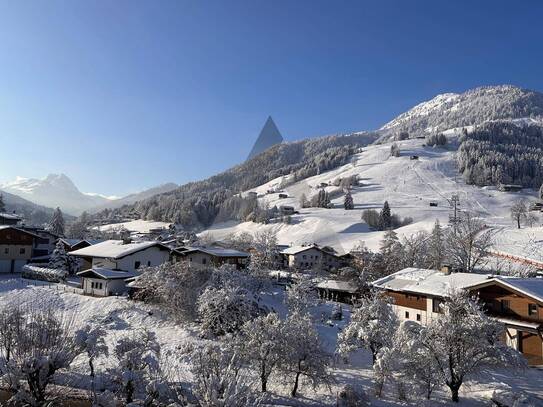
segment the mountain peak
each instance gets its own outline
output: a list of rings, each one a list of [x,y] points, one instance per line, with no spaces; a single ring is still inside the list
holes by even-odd
[[[257,139],[254,144],[250,153],[247,159],[248,160],[259,154],[269,148],[284,141],[283,138],[271,116],[268,117]]]

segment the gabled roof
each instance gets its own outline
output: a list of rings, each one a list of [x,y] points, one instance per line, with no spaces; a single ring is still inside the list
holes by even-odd
[[[464,289],[469,288],[477,284],[488,281],[493,276],[488,274],[466,273],[456,273],[446,274],[437,270],[413,268],[407,268],[377,280],[371,284],[375,287],[392,291],[446,297],[453,289]]]
[[[470,289],[476,289],[480,287],[495,284],[503,286],[511,289],[543,303],[543,278],[524,278],[512,277],[496,276],[478,284],[471,286]]]
[[[0,213],[0,218],[15,220],[22,220],[22,217],[19,216],[15,214],[4,213]]]
[[[187,250],[183,251],[179,251],[184,255],[196,252],[201,252],[216,257],[249,257],[249,253],[244,252],[236,250],[219,247],[192,247]]]
[[[157,247],[163,250],[171,251],[170,249],[159,242],[154,241],[134,243],[125,243],[121,240],[108,240],[77,250],[69,252],[70,255],[81,257],[110,258],[115,259],[119,259],[152,247]]]
[[[115,270],[104,268],[94,268],[78,272],[77,275],[81,277],[86,277],[103,279],[108,280],[121,279],[125,279],[138,276],[138,274],[130,272]]]
[[[11,229],[27,234],[35,238],[40,238],[40,236],[34,233],[28,231],[16,226],[17,225],[0,225],[0,230]]]
[[[292,246],[285,249],[281,251],[282,254],[291,255],[299,254],[300,253],[311,249],[315,249],[329,255],[337,257],[338,256],[334,253],[323,249],[323,248],[316,245],[310,245],[306,246]]]

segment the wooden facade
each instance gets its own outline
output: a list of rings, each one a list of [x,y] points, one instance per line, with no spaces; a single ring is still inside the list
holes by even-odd
[[[427,297],[420,295],[403,293],[391,291],[387,291],[386,294],[393,299],[394,306],[395,305],[410,308],[418,310],[426,311],[427,307]]]

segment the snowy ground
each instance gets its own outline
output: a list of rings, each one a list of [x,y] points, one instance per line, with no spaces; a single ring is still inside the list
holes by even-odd
[[[0,280],[0,303],[16,300],[37,302],[46,298],[73,315],[78,323],[92,321],[100,324],[106,328],[108,346],[113,347],[117,339],[135,330],[145,328],[155,332],[162,347],[162,354],[179,352],[190,344],[197,346],[203,342],[198,336],[197,326],[192,324],[178,325],[161,314],[158,310],[124,298],[96,298],[63,292],[54,286],[33,286],[19,280]],[[335,405],[337,391],[345,384],[351,384],[357,388],[362,387],[369,395],[373,392],[371,361],[369,352],[361,351],[351,357],[350,364],[344,364],[341,358],[337,358],[333,371],[336,382],[330,390],[323,387],[314,391],[308,386],[302,385],[300,397],[295,400],[288,397],[288,393],[291,383],[284,383],[276,377],[270,388],[270,397],[267,404],[287,406],[331,406]],[[486,406],[493,390],[497,388],[511,388],[516,391],[522,390],[543,399],[543,371],[530,369],[519,374],[505,371],[485,374],[476,382],[470,382],[462,388],[460,406]],[[319,305],[312,310],[316,326],[327,349],[331,352],[335,351],[337,335],[348,322],[350,315],[349,307],[343,306],[344,320],[331,323],[321,321],[323,313],[326,317],[331,313],[334,303],[328,302]],[[373,399],[371,404],[377,406],[422,405],[456,405],[448,401],[448,392],[444,389],[437,390],[430,403],[425,403],[421,400],[411,400],[407,403],[397,401],[394,389],[388,388],[384,399]],[[86,359],[82,357],[74,362],[73,371],[61,378],[72,386],[84,388],[88,385],[88,368]],[[276,288],[265,294],[263,302],[283,316],[287,313],[282,303],[283,293],[282,288]],[[190,382],[191,377],[184,362],[178,362],[177,367],[183,381]],[[103,357],[98,361],[99,369],[104,369],[112,365],[112,358]]]
[[[149,233],[151,229],[160,229],[158,228],[168,229],[171,223],[157,221],[135,220],[134,221],[118,223],[103,225],[97,228],[101,231],[109,231],[118,229],[123,228],[131,232],[140,233]]]
[[[363,209],[381,209],[384,201],[388,200],[393,212],[402,217],[413,217],[414,223],[396,230],[400,234],[408,235],[421,229],[430,229],[437,218],[443,224],[447,224],[450,210],[449,200],[453,194],[458,194],[460,199],[460,209],[475,213],[484,220],[487,225],[513,230],[509,212],[512,202],[520,198],[535,201],[535,191],[528,190],[518,193],[502,192],[493,187],[480,188],[466,184],[457,174],[455,163],[455,150],[452,145],[447,148],[423,147],[425,140],[416,139],[398,142],[401,150],[401,157],[390,157],[390,144],[367,146],[363,152],[353,156],[352,162],[338,168],[304,180],[284,189],[289,198],[280,199],[278,193],[266,194],[267,189],[279,188],[283,177],[279,178],[252,190],[263,196],[259,200],[274,205],[292,205],[301,213],[292,217],[292,225],[281,224],[262,225],[250,222],[216,224],[207,230],[218,240],[233,232],[247,231],[253,233],[258,230],[271,229],[276,230],[280,244],[318,243],[335,246],[339,251],[349,251],[358,241],[364,241],[369,248],[377,248],[382,237],[382,232],[371,231],[361,219]],[[353,188],[355,210],[343,210],[343,194],[332,200],[334,209],[309,208],[300,210],[299,199],[303,192],[308,198],[318,192],[317,186],[322,182],[329,183],[338,178],[345,178],[355,174],[359,175],[362,186]],[[327,192],[334,193],[339,187],[326,187]],[[430,208],[430,202],[436,202],[439,206]],[[410,160],[411,155],[417,155],[419,160]]]

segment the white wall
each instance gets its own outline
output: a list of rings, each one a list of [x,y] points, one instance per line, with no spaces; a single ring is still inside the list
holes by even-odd
[[[93,258],[92,265],[94,268],[99,267],[133,272],[136,271],[136,262],[140,261],[140,268],[151,266],[157,266],[169,261],[169,252],[166,250],[161,250],[157,247],[151,247],[146,249],[125,257],[118,260],[114,260],[102,258]]]

